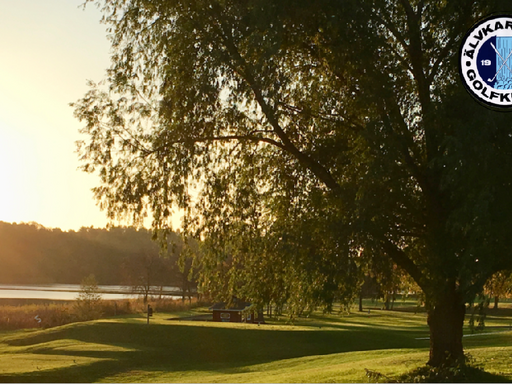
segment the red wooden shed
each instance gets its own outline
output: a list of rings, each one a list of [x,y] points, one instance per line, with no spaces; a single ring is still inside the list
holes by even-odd
[[[264,323],[263,314],[261,313],[254,313],[254,311],[250,309],[251,303],[239,299],[234,297],[229,305],[223,301],[215,304],[209,308],[213,314],[213,321],[224,322],[236,322],[259,323]]]

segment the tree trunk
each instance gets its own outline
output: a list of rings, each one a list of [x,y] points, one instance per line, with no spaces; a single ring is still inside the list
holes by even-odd
[[[495,296],[494,299],[494,305],[493,309],[498,309],[499,297],[500,296]]]
[[[363,298],[362,291],[359,296],[359,312],[362,312],[363,310]]]
[[[451,364],[462,361],[464,357],[462,342],[463,324],[465,313],[465,306],[461,297],[455,293],[451,293],[444,296],[438,299],[433,308],[428,311],[428,323],[430,330],[430,358],[428,364],[435,367],[439,366],[446,363]]]
[[[187,279],[185,274],[183,272],[182,274],[182,303],[185,303],[186,295],[186,287]]]

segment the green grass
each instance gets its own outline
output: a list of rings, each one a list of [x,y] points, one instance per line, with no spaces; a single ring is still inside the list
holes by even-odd
[[[71,324],[45,330],[31,330],[0,333],[0,381],[7,382],[368,382],[364,368],[394,377],[423,365],[428,358],[428,333],[425,314],[403,311],[373,311],[369,313],[355,313],[348,315],[316,315],[298,320],[294,326],[278,320],[266,325],[238,324],[168,320],[177,314],[156,314],[148,326],[143,316],[134,316]],[[472,355],[477,365],[485,368],[488,373],[477,379],[481,381],[512,381],[512,332],[498,327],[499,333],[492,329],[483,332],[492,334],[468,337],[464,340],[467,351]],[[487,320],[496,327],[510,324],[510,318],[498,312]],[[181,314],[187,316],[205,312],[199,309]]]

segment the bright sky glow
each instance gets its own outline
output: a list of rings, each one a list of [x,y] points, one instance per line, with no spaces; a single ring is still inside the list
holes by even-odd
[[[77,229],[83,226],[103,227],[107,224],[106,215],[97,208],[90,189],[98,183],[97,178],[77,170],[79,164],[75,150],[75,141],[81,138],[78,131],[82,125],[73,117],[73,110],[69,105],[87,92],[86,80],[101,81],[110,62],[109,55],[110,47],[104,25],[100,24],[101,14],[94,5],[88,5],[84,11],[80,6],[84,0],[0,0],[0,221],[11,222],[37,222],[47,227],[58,227],[64,230]]]

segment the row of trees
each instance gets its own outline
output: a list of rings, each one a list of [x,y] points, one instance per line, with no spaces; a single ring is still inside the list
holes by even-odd
[[[379,299],[383,301],[383,307],[386,309],[393,309],[393,303],[399,296],[403,298],[412,295],[417,297],[419,306],[423,301],[423,294],[420,288],[409,275],[395,265],[390,269],[383,271],[371,272],[365,275],[361,284],[359,310],[362,311],[362,299],[366,298]],[[500,300],[512,298],[512,271],[507,270],[496,273],[487,281],[482,292],[476,297],[474,302],[469,302],[470,306],[483,302],[489,304],[492,300],[493,304],[492,309],[498,309]]]
[[[182,257],[187,247],[179,234],[170,232],[167,239],[167,248],[163,250],[158,243],[152,240],[152,232],[146,229],[138,229],[126,227],[114,227],[109,229],[83,228],[76,232],[72,231],[65,232],[58,229],[49,229],[37,224],[12,224],[0,221],[0,282],[4,284],[23,284],[60,283],[79,284],[85,276],[94,275],[100,284],[109,285],[127,285],[135,288],[146,296],[150,287],[161,286],[174,286],[181,287],[183,291],[191,291],[195,285],[188,280],[191,276],[191,260],[184,261]]]
[[[195,289],[194,277],[201,276],[211,278],[212,274],[206,269],[195,275],[192,270],[192,261],[189,256],[196,257],[200,265],[206,266],[197,255],[199,250],[197,244],[192,248],[195,252],[186,253],[180,236],[176,234],[168,235],[168,250],[163,256],[160,244],[152,240],[152,233],[145,229],[118,227],[108,229],[83,228],[78,231],[63,232],[59,229],[48,229],[36,224],[11,224],[0,222],[0,261],[4,267],[0,271],[0,281],[5,284],[64,283],[79,284],[88,273],[98,277],[101,284],[130,285],[147,297],[151,288],[167,285],[180,287],[187,293]],[[293,298],[284,287],[273,284],[282,272],[276,269],[274,263],[270,263],[265,271],[260,264],[259,275],[247,276],[248,269],[239,265],[235,268],[227,263],[223,267],[232,274],[244,276],[230,286],[230,276],[219,274],[218,279],[210,283],[211,290],[204,290],[214,298],[229,299],[226,295],[233,294],[260,300],[253,302],[263,308],[271,306],[278,311],[286,304],[293,304]],[[390,265],[385,269],[366,271],[355,284],[360,289],[354,291],[355,295],[346,303],[351,303],[357,298],[370,297],[383,299],[385,309],[391,309],[397,294],[420,294],[421,290],[407,274],[395,265]],[[509,297],[512,292],[512,272],[503,271],[494,275],[485,285],[483,293],[492,299],[496,309],[500,299]],[[288,305],[292,312],[301,313],[315,308],[315,302],[305,301],[303,307],[298,308]],[[258,282],[259,286],[250,288],[258,292],[259,296],[246,292],[248,284],[242,282]]]
[[[466,92],[459,79],[457,61],[460,40],[475,22],[489,13],[510,10],[510,1],[362,0],[243,0],[174,0],[97,0],[112,36],[112,62],[105,88],[96,85],[74,105],[76,117],[83,122],[84,141],[77,148],[85,172],[97,172],[101,184],[93,191],[110,218],[132,216],[137,222],[151,212],[155,229],[168,229],[173,208],[185,211],[185,231],[204,241],[202,288],[209,291],[238,292],[257,301],[285,297],[295,308],[350,300],[364,271],[395,264],[408,274],[422,290],[427,304],[431,346],[429,363],[435,366],[463,359],[462,330],[466,303],[474,300],[492,274],[512,268],[510,249],[512,210],[512,139],[509,116],[480,107]]]

